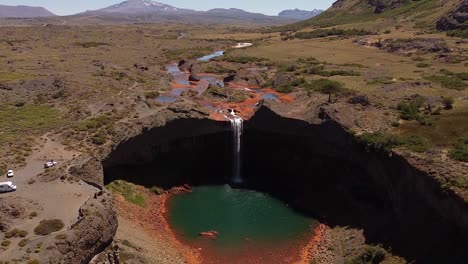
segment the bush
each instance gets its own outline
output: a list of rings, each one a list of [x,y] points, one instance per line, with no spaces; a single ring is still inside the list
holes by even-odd
[[[403,139],[401,142],[402,145],[412,151],[421,153],[429,151],[432,147],[432,146],[426,138],[419,136],[413,135]]]
[[[420,62],[422,63],[418,63],[417,62],[416,67],[421,68],[426,68],[430,66],[430,64],[424,63]]]
[[[451,158],[456,160],[464,162],[468,162],[468,136],[463,137],[465,138],[460,138],[456,143],[454,146],[454,147],[450,152],[449,154]]]
[[[286,84],[276,88],[276,92],[277,91],[280,93],[290,93],[294,91],[294,89],[292,85],[290,84]]]
[[[443,104],[445,109],[449,110],[453,108],[453,105],[455,101],[454,98],[450,97],[443,97],[442,100],[442,104]]]
[[[422,118],[419,113],[419,108],[423,106],[427,99],[421,96],[416,96],[407,101],[403,101],[398,104],[397,108],[400,112],[400,118],[401,118],[405,120],[418,120]]]
[[[163,188],[158,187],[154,186],[155,187],[151,187],[150,190],[152,192],[157,195],[161,195],[165,193],[163,192],[165,192]]]
[[[6,247],[8,247],[11,243],[12,242],[8,240],[4,240],[3,242],[2,240],[1,246]]]
[[[444,69],[443,69],[439,71],[441,72],[439,73],[443,75],[435,75],[425,78],[431,81],[436,82],[440,84],[444,87],[446,88],[460,91],[465,89],[468,86],[464,81],[468,80],[468,73],[454,73],[448,70]]]
[[[358,137],[358,141],[362,143],[366,146],[367,149],[372,149],[382,151],[389,151],[393,148],[401,144],[400,140],[396,137],[392,135],[385,134],[383,133],[377,132],[375,133],[365,133]]]
[[[19,237],[23,238],[27,236],[28,234],[28,232],[24,230],[20,230],[18,234],[19,234]]]
[[[64,225],[63,221],[58,219],[54,219],[50,220],[45,220],[41,221],[39,225],[34,229],[34,233],[37,235],[43,235],[43,236],[51,234],[51,233],[59,231],[63,229]]]
[[[29,239],[22,239],[18,244],[19,247],[23,247],[27,245],[29,241]]]

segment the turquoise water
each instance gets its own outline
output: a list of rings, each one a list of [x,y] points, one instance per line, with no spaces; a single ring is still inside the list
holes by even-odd
[[[296,212],[281,201],[265,194],[254,191],[234,189],[226,185],[224,186],[212,186],[194,187],[192,193],[177,195],[170,199],[168,205],[168,220],[173,230],[189,242],[194,242],[201,239],[198,233],[214,230],[220,233],[218,238],[212,242],[215,246],[224,247],[232,247],[241,246],[247,242],[265,243],[275,245],[279,243],[295,241],[307,235],[314,220]]]

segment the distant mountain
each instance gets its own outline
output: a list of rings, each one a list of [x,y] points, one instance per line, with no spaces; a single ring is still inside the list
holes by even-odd
[[[19,6],[12,6],[0,5],[0,17],[14,17],[18,18],[37,17],[47,17],[54,16],[56,15],[46,9],[41,7]]]
[[[232,8],[228,9],[219,8],[206,11],[198,11],[187,9],[179,8],[165,4],[150,0],[128,0],[118,4],[101,9],[92,11],[88,11],[73,16],[72,20],[82,23],[95,23],[99,24],[106,23],[157,23],[161,22],[178,23],[210,23],[235,24],[279,25],[288,23],[297,22],[297,20],[283,17],[269,16],[258,13],[252,13],[239,9]],[[77,17],[82,17],[82,19],[76,20]],[[64,18],[67,20],[70,18]]]
[[[287,18],[300,20],[304,20],[309,19],[316,16],[320,14],[325,11],[321,10],[315,9],[311,11],[302,10],[295,8],[297,9],[291,10],[285,10],[279,13],[278,16],[281,17]]]
[[[150,0],[127,0],[127,1],[101,9],[93,11],[89,11],[86,13],[111,13],[132,14],[155,13],[185,13],[188,11],[192,11],[194,10],[176,8],[170,5],[165,4]]]

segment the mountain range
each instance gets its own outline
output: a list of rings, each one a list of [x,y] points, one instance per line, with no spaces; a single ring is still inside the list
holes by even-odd
[[[81,17],[80,23],[141,23],[164,22],[199,23],[231,23],[269,25],[277,25],[290,23],[309,18],[320,13],[321,10],[306,11],[297,9],[293,10],[286,10],[282,12],[277,16],[270,16],[259,13],[253,13],[234,8],[227,9],[219,8],[203,11],[180,8],[150,0],[129,0],[97,10],[89,10],[75,15],[57,18],[66,23],[69,21],[78,21],[77,18]],[[18,7],[0,6],[0,17],[37,17],[53,16],[55,15],[43,8],[30,7],[22,6]],[[50,22],[54,23],[55,20]]]

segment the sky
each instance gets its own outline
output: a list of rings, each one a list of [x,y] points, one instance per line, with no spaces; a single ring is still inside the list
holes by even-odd
[[[206,10],[214,8],[239,8],[247,11],[275,15],[279,12],[286,9],[292,9],[297,8],[306,10],[321,9],[327,9],[336,0],[233,0],[158,0],[156,1],[177,7],[199,10]],[[41,6],[58,15],[68,15],[90,10],[98,9],[122,2],[123,0],[0,0],[0,4],[5,5],[16,5]]]

